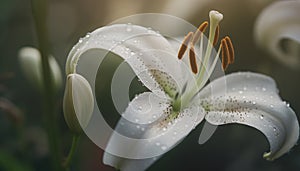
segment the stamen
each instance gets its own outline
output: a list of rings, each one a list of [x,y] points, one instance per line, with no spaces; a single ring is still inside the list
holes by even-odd
[[[220,33],[219,29],[219,25],[218,25],[215,31],[215,35],[213,43],[213,47],[214,46],[217,44],[219,37],[219,31]]]
[[[187,47],[191,40],[193,36],[193,32],[189,32],[185,37],[182,44],[181,45],[181,46],[178,53],[178,59],[182,59],[183,56],[187,49]]]
[[[194,35],[192,42],[193,45],[195,45],[198,41],[200,39],[201,33],[205,32],[206,29],[208,25],[208,22],[206,21],[204,22],[199,26]]]
[[[193,73],[196,74],[197,74],[198,70],[198,67],[196,61],[196,57],[195,52],[193,44],[190,48],[189,53],[190,65]]]
[[[225,39],[224,37],[221,41],[222,55],[222,69],[225,71],[227,68],[229,64],[229,52],[227,44]]]
[[[234,50],[231,39],[229,38],[231,37],[226,36],[225,38],[227,46],[228,46],[229,54],[229,64],[230,64],[234,63],[235,57]]]

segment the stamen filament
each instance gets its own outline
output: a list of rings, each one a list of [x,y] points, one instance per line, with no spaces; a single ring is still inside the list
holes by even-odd
[[[212,73],[215,68],[217,61],[218,61],[221,50],[221,46],[220,46],[213,62],[207,74],[207,78],[206,76],[202,81],[199,86],[200,87],[204,86],[204,85],[207,81],[209,78],[209,77]]]
[[[189,32],[185,37],[182,44],[181,45],[181,46],[178,53],[178,59],[182,59],[183,56],[187,49],[188,45],[193,37],[193,32]]]

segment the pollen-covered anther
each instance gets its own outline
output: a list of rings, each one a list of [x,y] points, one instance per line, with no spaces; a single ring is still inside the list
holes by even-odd
[[[193,38],[192,43],[194,45],[198,42],[201,36],[201,33],[204,33],[208,25],[208,22],[206,21],[202,23],[198,28],[195,33]]]
[[[230,57],[229,60],[229,64],[235,63],[234,62],[235,57],[233,45],[231,40],[230,37],[226,36],[225,38],[227,46],[228,46],[229,56]]]
[[[189,53],[189,59],[191,68],[193,73],[196,74],[197,74],[198,70],[198,68],[196,60],[196,56],[193,44],[190,48]]]
[[[220,29],[219,31],[219,25],[218,25],[215,31],[214,42],[213,40],[213,45],[214,47],[217,43],[219,38]]]
[[[229,64],[229,50],[225,39],[224,37],[221,41],[221,45],[220,45],[222,49],[222,69],[225,71],[227,68]]]
[[[221,45],[222,55],[222,67],[224,71],[227,69],[228,65],[233,63],[234,61],[234,50],[231,40],[227,35],[226,37],[221,40],[221,44],[220,47]]]
[[[182,44],[181,45],[181,46],[178,52],[178,59],[182,59],[183,56],[186,51],[189,44],[193,37],[193,32],[189,32],[185,37]]]

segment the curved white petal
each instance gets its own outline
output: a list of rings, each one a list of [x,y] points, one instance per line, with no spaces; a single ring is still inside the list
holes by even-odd
[[[264,75],[249,72],[247,73],[234,73],[218,79],[209,84],[201,93],[200,95],[202,99],[202,104],[207,111],[206,120],[212,124],[217,125],[232,123],[237,123],[247,125],[255,128],[261,131],[267,138],[270,144],[270,152],[265,154],[264,157],[270,160],[276,159],[291,149],[295,145],[299,135],[299,127],[296,115],[286,102],[282,101],[278,94],[275,82],[271,78]],[[228,87],[223,87],[219,83],[224,81],[225,78]],[[210,88],[214,87],[214,92],[210,97]],[[222,93],[225,88],[226,90],[226,96]]]
[[[257,43],[260,47],[266,50],[283,63],[295,68],[299,68],[300,64],[300,22],[299,18],[300,14],[300,1],[278,1],[265,8],[256,21],[254,35]]]
[[[177,92],[183,86],[187,79],[182,69],[181,61],[177,60],[177,53],[163,36],[154,31],[140,26],[129,24],[115,24],[117,25],[106,26],[98,29],[90,33],[79,41],[73,48],[69,54],[66,64],[66,73],[68,74],[75,71],[77,62],[82,54],[91,49],[103,49],[107,51],[110,51],[118,55],[126,61],[132,68],[143,84],[153,92],[160,94],[164,94],[165,82],[169,82],[168,86],[175,88]],[[165,75],[162,80],[157,79],[157,75]],[[99,58],[104,58],[106,54],[99,54]],[[160,74],[153,74],[153,70],[160,72]]]
[[[166,152],[171,149],[183,139],[197,124],[203,120],[204,116],[204,112],[202,108],[195,105],[189,107],[180,113],[176,119],[169,120],[170,113],[170,103],[165,99],[160,98],[153,93],[147,92],[136,97],[130,104],[122,116],[115,129],[115,131],[111,137],[105,151],[106,151],[103,158],[103,162],[116,168],[123,170],[137,171],[146,169],[154,162]],[[130,142],[126,140],[130,138]]]

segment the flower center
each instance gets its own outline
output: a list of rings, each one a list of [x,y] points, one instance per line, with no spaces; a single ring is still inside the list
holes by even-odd
[[[209,15],[210,19],[210,28],[208,42],[204,56],[202,56],[203,42],[203,35],[208,25],[207,21],[203,22],[198,28],[195,33],[190,32],[186,35],[179,49],[178,54],[178,58],[179,60],[183,59],[185,52],[188,50],[189,61],[191,70],[195,75],[196,81],[196,85],[191,89],[176,97],[172,104],[174,111],[179,111],[182,107],[186,107],[189,103],[206,83],[213,71],[216,65],[220,52],[222,56],[222,68],[224,72],[229,65],[234,62],[234,49],[231,40],[228,36],[222,39],[216,56],[211,55],[214,48],[218,42],[219,38],[219,22],[223,19],[223,15],[217,11],[210,11]],[[197,62],[197,55],[194,47],[200,40],[200,57],[198,58],[201,62]],[[209,65],[209,59],[213,57],[213,62]]]

